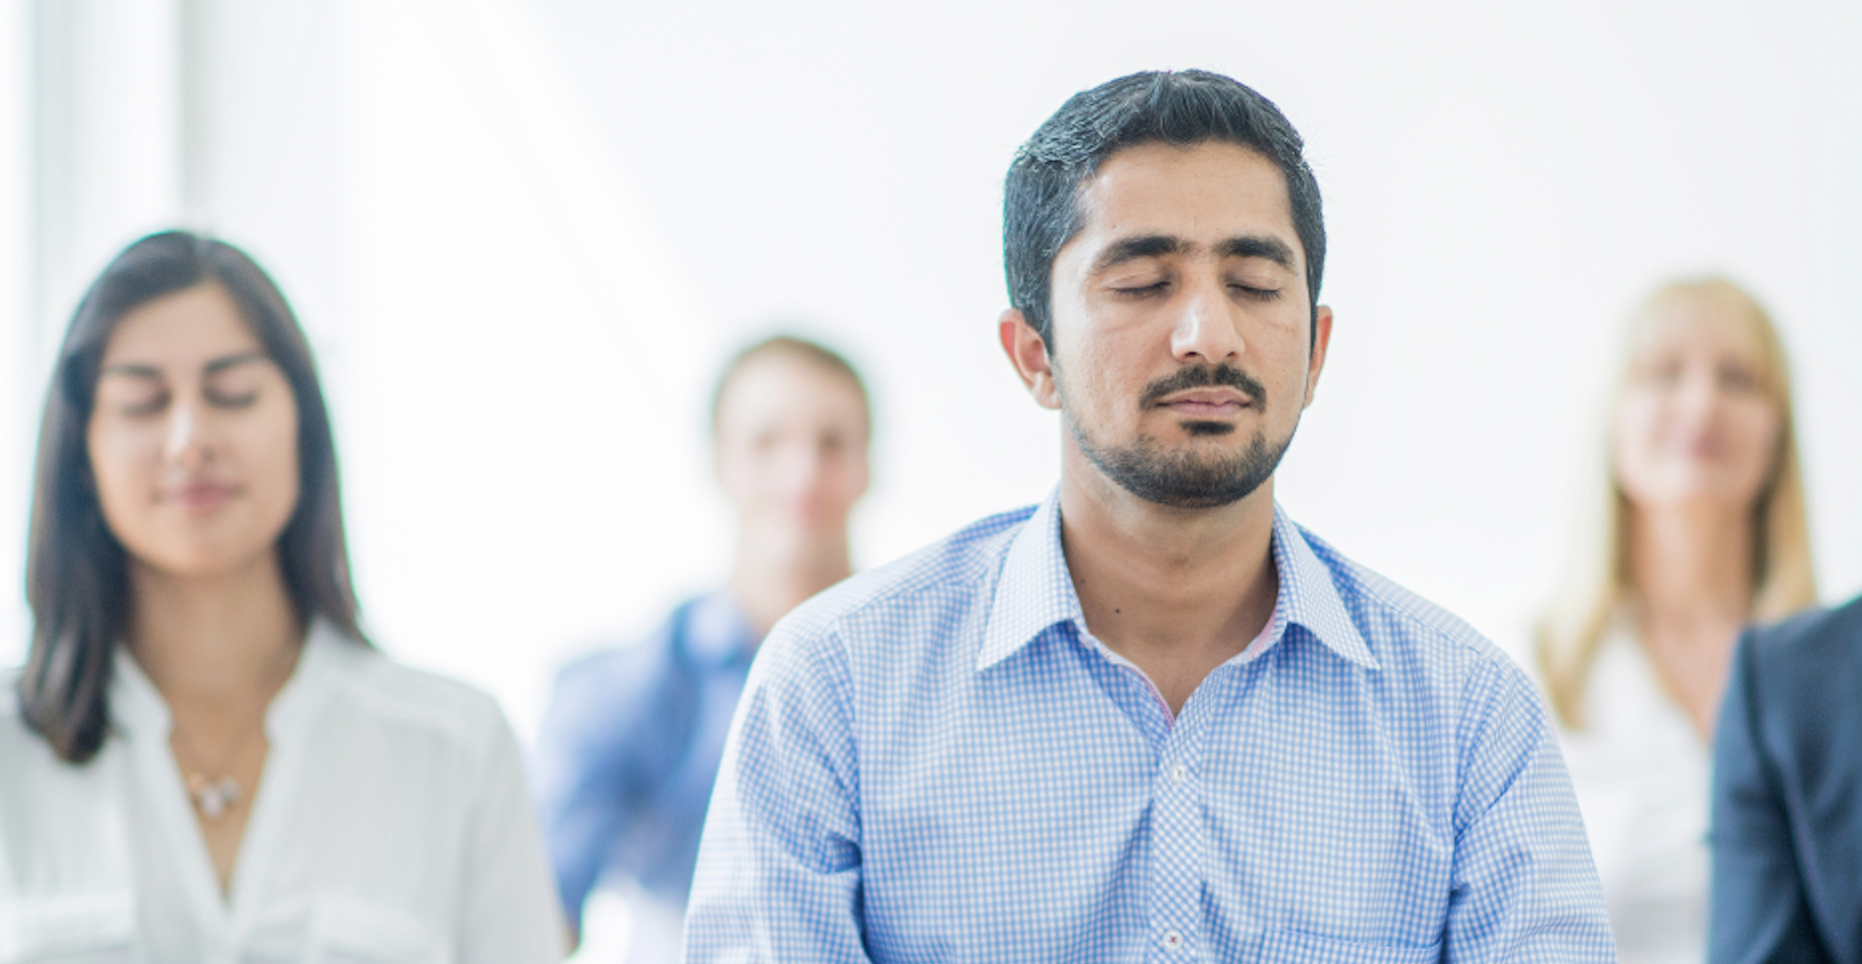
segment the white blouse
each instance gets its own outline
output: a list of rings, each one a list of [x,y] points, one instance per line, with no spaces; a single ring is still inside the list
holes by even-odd
[[[1627,627],[1618,624],[1603,639],[1584,698],[1585,730],[1561,730],[1563,750],[1586,826],[1622,964],[1700,964],[1705,958],[1710,861],[1708,845],[1711,752],[1684,710],[1666,693],[1646,652]]]
[[[513,736],[494,702],[477,690],[396,664],[320,625],[312,628],[296,668],[266,712],[269,749],[227,895],[222,894],[170,745],[170,715],[158,692],[126,652],[118,650],[109,700],[114,727],[97,758],[82,767],[64,764],[21,722],[10,684],[0,696],[0,964],[48,960],[121,964],[129,962],[460,964],[541,964],[560,960],[563,929]]]

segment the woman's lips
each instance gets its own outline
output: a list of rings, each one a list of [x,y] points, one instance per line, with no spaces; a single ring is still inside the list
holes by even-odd
[[[206,511],[217,508],[232,499],[236,493],[235,487],[221,483],[209,482],[195,482],[170,490],[166,500],[191,511]]]

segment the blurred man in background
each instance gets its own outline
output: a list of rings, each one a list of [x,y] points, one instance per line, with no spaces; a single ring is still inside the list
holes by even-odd
[[[840,354],[800,338],[777,336],[745,348],[727,365],[714,390],[712,420],[716,476],[737,517],[736,548],[728,588],[686,602],[646,639],[627,647],[602,649],[563,669],[539,737],[537,759],[540,803],[563,905],[579,938],[584,901],[599,880],[626,894],[632,919],[629,961],[674,961],[704,818],[730,721],[755,650],[772,625],[793,607],[850,574],[849,517],[868,485],[869,400],[858,372]]]

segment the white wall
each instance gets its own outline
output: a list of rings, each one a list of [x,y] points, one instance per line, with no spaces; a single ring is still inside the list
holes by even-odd
[[[1327,202],[1332,244],[1325,298],[1340,314],[1330,367],[1279,480],[1286,506],[1342,549],[1457,610],[1511,646],[1556,574],[1614,326],[1643,290],[1674,271],[1725,270],[1750,284],[1781,320],[1796,360],[1823,585],[1832,598],[1862,590],[1861,290],[1849,280],[1862,249],[1862,119],[1862,11],[1843,3],[1581,3],[1527,12],[1459,2],[1250,4],[1199,0],[1145,13],[1108,3],[940,5],[912,10],[817,0],[726,7],[563,0],[285,0],[261,5],[199,0],[190,30],[179,216],[246,244],[280,278],[313,334],[338,418],[354,555],[370,623],[389,650],[491,687],[526,729],[535,720],[550,667],[595,632],[642,627],[668,602],[719,577],[729,523],[706,478],[702,413],[706,383],[723,353],[779,316],[801,317],[867,367],[880,410],[876,486],[859,522],[859,559],[877,564],[981,515],[1041,497],[1054,480],[1057,423],[1026,400],[992,342],[1001,305],[999,182],[1016,145],[1071,92],[1136,68],[1206,66],[1239,76],[1279,102],[1308,138]]]
[[[0,5],[0,588],[0,666],[16,662],[17,641],[23,639],[28,627],[23,587],[26,526],[30,471],[31,419],[37,406],[35,368],[31,358],[31,282],[27,256],[30,224],[31,117],[31,20],[25,4]]]
[[[1852,174],[1862,156],[1862,16],[1853,4],[1580,3],[1555,7],[1446,2],[1179,3],[1135,17],[1129,3],[978,4],[900,9],[833,0],[742,7],[724,18],[708,7],[531,0],[648,195],[655,224],[691,267],[710,315],[734,326],[779,306],[825,318],[886,376],[889,447],[866,533],[872,559],[931,538],[973,516],[1042,494],[1053,474],[1055,423],[1022,399],[991,341],[1001,303],[999,180],[1016,145],[1071,92],[1136,68],[1204,66],[1228,72],[1274,97],[1306,135],[1327,201],[1332,245],[1325,296],[1340,313],[1329,371],[1280,478],[1282,501],[1343,548],[1515,644],[1560,567],[1581,457],[1594,442],[1596,381],[1620,319],[1645,290],[1674,272],[1728,271],[1754,288],[1783,322],[1798,365],[1824,585],[1834,597],[1862,589],[1862,438],[1852,414],[1862,410],[1862,293],[1851,280],[1862,202]]]
[[[47,372],[72,309],[93,276],[127,240],[175,221],[184,211],[184,176],[187,129],[181,0],[78,0],[13,5],[29,33],[32,56],[9,62],[28,72],[30,137],[23,142],[31,158],[31,247],[27,255],[32,285],[31,351]]]

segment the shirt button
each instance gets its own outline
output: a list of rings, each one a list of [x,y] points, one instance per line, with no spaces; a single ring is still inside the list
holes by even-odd
[[[1172,930],[1165,933],[1163,937],[1163,944],[1166,949],[1171,950],[1177,950],[1182,948],[1184,943],[1182,935],[1178,932]]]
[[[1185,780],[1187,776],[1187,769],[1183,764],[1178,764],[1170,767],[1167,771],[1168,778],[1172,784],[1182,784]]]

